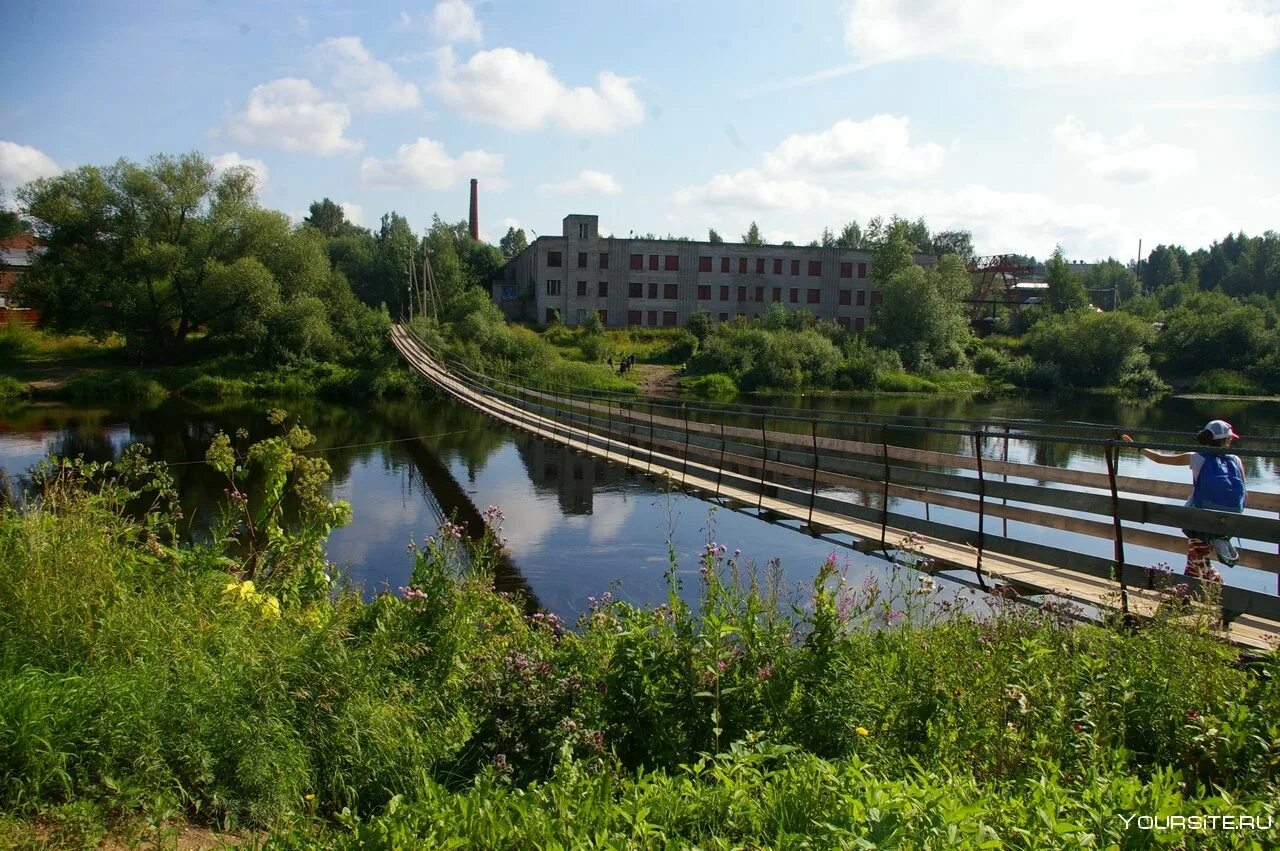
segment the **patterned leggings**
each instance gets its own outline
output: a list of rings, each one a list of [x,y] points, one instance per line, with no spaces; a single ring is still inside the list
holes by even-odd
[[[1189,537],[1188,541],[1186,575],[1207,582],[1223,583],[1220,573],[1211,564],[1211,558],[1214,552],[1212,545],[1205,540],[1197,537]]]

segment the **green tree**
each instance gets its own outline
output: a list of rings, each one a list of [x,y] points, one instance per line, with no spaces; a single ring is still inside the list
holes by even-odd
[[[1242,304],[1220,292],[1193,292],[1166,314],[1166,325],[1156,349],[1168,370],[1175,375],[1196,375],[1208,370],[1222,368],[1243,370],[1260,357],[1266,346],[1265,313],[1256,306]]]
[[[686,324],[686,328],[697,338],[699,345],[703,344],[714,329],[715,325],[710,314],[705,311],[698,311],[690,316]]]
[[[898,219],[888,227],[877,241],[872,251],[873,257],[870,272],[870,276],[873,282],[882,292],[887,290],[890,282],[897,273],[915,264],[913,253],[914,247],[908,240],[906,223]]]
[[[1047,279],[1046,302],[1051,310],[1058,313],[1085,308],[1089,305],[1089,298],[1082,279],[1070,268],[1070,264],[1066,261],[1062,248],[1057,246],[1047,266]]]
[[[1138,293],[1138,278],[1129,267],[1113,258],[1107,260],[1094,266],[1083,278],[1087,290],[1113,292],[1119,295],[1117,303],[1112,305],[1113,309],[1121,302],[1134,298]]]
[[[21,216],[17,211],[9,209],[6,200],[6,194],[4,188],[0,185],[0,238],[5,238],[31,232],[31,227]]]
[[[1141,270],[1141,278],[1144,288],[1149,291],[1177,284],[1186,280],[1191,264],[1186,252],[1179,246],[1157,245],[1149,255]]]
[[[724,241],[718,232],[712,227],[708,232],[708,242],[714,244],[722,244]]]
[[[741,240],[744,245],[755,246],[764,246],[765,240],[761,234],[756,222],[752,221],[747,232],[743,235]]]
[[[958,256],[967,263],[973,259],[975,255],[972,243],[972,237],[969,231],[958,230],[954,231],[941,231],[934,235],[928,252],[940,257],[946,254],[953,254]]]
[[[836,237],[830,228],[824,227],[820,239],[821,247],[831,247],[836,245]]]
[[[527,239],[523,229],[509,227],[508,232],[499,240],[499,250],[504,260],[511,260],[528,247]]]
[[[857,249],[863,247],[863,235],[862,230],[857,221],[853,220],[845,225],[836,240],[836,245],[841,248],[850,249]]]
[[[317,229],[327,237],[333,238],[343,234],[355,226],[346,220],[345,213],[340,206],[325,196],[323,200],[312,203],[309,208],[309,215],[303,219],[304,223]]]
[[[970,333],[963,300],[971,288],[971,280],[964,263],[955,255],[946,255],[933,267],[923,268],[913,263],[901,264],[882,287],[883,299],[876,312],[876,335],[883,344],[897,352],[905,365],[912,369],[927,369],[935,366],[950,367],[965,363],[964,352]]]
[[[1079,310],[1072,312],[1049,316],[1038,322],[1024,338],[1024,344],[1035,359],[1043,363],[1056,364],[1064,381],[1075,387],[1108,387],[1129,385],[1137,390],[1159,383],[1149,373],[1149,360],[1144,347],[1153,340],[1154,333],[1149,322],[1124,311],[1101,313]]]

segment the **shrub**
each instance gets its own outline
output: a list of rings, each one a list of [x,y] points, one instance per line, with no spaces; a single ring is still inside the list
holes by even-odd
[[[1196,393],[1230,395],[1263,395],[1266,389],[1249,377],[1239,372],[1223,369],[1209,370],[1196,377],[1191,389]]]
[[[704,398],[723,399],[731,398],[739,393],[737,386],[731,377],[720,373],[713,373],[688,380],[685,385],[693,394]]]
[[[23,398],[29,394],[30,390],[25,384],[9,376],[0,375],[0,402],[5,402],[12,401]]]

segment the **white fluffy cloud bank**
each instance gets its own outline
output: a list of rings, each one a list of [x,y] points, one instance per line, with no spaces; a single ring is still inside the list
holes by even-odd
[[[1141,130],[1135,130],[1110,138],[1089,129],[1078,119],[1068,115],[1053,131],[1054,140],[1061,150],[1080,162],[1088,172],[1109,182],[1124,184],[1136,184],[1158,182],[1183,176],[1194,170],[1197,164],[1197,156],[1190,149],[1167,143],[1153,143],[1146,141]]]
[[[477,43],[481,41],[483,36],[482,28],[475,15],[473,8],[463,0],[443,0],[434,7],[428,18],[429,30],[439,40],[446,43],[472,42]]]
[[[586,168],[574,177],[561,182],[542,184],[539,189],[555,194],[594,194],[615,195],[620,193],[621,189],[614,177],[609,174]]]
[[[257,186],[260,190],[267,182],[269,175],[269,169],[261,159],[242,157],[238,152],[228,152],[210,157],[210,162],[214,169],[215,175],[220,174],[233,167],[240,166],[248,167],[254,174],[257,182]]]
[[[546,61],[532,54],[503,47],[476,53],[460,66],[456,64],[450,50],[442,50],[434,90],[441,100],[461,115],[510,129],[529,130],[552,124],[567,132],[577,134],[601,134],[614,132],[643,121],[644,111],[630,81],[609,71],[599,73],[596,87],[569,87],[557,78]]]
[[[1001,0],[846,0],[844,11],[845,41],[858,62],[870,64],[927,56],[940,56],[1027,71],[1075,69],[1100,72],[1156,73],[1192,64],[1248,61],[1280,49],[1280,6],[1272,0],[1080,0],[1071,3],[1015,2]]]
[[[426,137],[420,137],[414,142],[399,146],[394,156],[388,159],[366,158],[359,169],[362,184],[373,187],[391,187],[414,186],[432,189],[446,189],[470,178],[500,178],[504,164],[503,157],[480,150],[467,151],[455,158],[450,156],[441,143]]]
[[[0,184],[7,192],[11,192],[21,185],[38,178],[58,176],[62,170],[52,158],[37,148],[9,141],[0,140]]]
[[[353,108],[365,112],[378,112],[411,109],[420,105],[421,99],[416,85],[400,77],[389,64],[375,58],[364,45],[359,37],[348,36],[330,38],[311,49],[311,58],[321,68],[331,73],[333,89]]]
[[[344,104],[329,99],[308,80],[296,78],[281,78],[258,86],[251,90],[245,110],[227,120],[222,129],[223,134],[235,141],[290,151],[329,155],[358,150],[361,143],[344,136],[352,116]]]

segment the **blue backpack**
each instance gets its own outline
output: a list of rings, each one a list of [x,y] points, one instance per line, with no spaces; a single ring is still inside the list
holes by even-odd
[[[1205,461],[1194,484],[1190,507],[1232,512],[1242,512],[1245,504],[1246,490],[1239,463],[1235,456],[1202,452],[1197,454]]]

